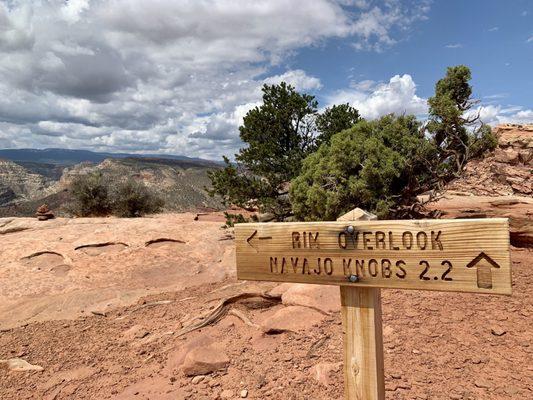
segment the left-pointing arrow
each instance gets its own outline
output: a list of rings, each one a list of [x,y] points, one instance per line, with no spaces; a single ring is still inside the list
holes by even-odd
[[[252,243],[253,238],[257,235],[257,230],[255,230],[246,240],[249,245],[257,251],[255,252],[259,251],[257,249]]]
[[[253,242],[255,239],[257,234],[257,230],[255,230],[246,240],[248,244],[258,252],[258,248],[255,246],[254,246]],[[261,236],[257,237],[257,239],[262,240],[268,239],[272,239],[272,237],[270,236],[264,236],[262,237]]]

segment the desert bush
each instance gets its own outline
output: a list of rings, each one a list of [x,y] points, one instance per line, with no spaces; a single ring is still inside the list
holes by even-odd
[[[163,201],[155,194],[148,189],[145,184],[132,178],[125,178],[113,176],[106,176],[100,172],[93,172],[84,175],[80,175],[74,179],[70,187],[71,195],[73,200],[68,209],[72,214],[83,217],[94,216],[101,216],[114,215],[120,217],[136,217],[160,211],[163,206]]]
[[[224,212],[224,217],[226,218],[226,222],[224,226],[222,227],[226,228],[230,227],[234,227],[235,224],[239,223],[243,223],[250,222],[250,219],[245,217],[241,214],[236,214],[232,213]]]
[[[425,128],[426,132],[438,149],[434,172],[439,174],[441,181],[446,181],[459,176],[467,163],[470,159],[481,156],[488,151],[494,149],[497,144],[497,139],[490,127],[481,121],[479,110],[473,108],[479,102],[471,97],[473,90],[469,82],[471,78],[471,71],[467,66],[459,65],[447,68],[446,76],[436,82],[434,96],[428,99],[429,113],[429,118]]]
[[[472,74],[467,66],[448,67],[446,75],[436,83],[434,96],[429,99],[429,120],[423,125],[413,116],[399,116],[389,115],[373,121],[360,121],[350,129],[333,135],[329,143],[322,145],[317,152],[310,155],[304,160],[301,174],[291,182],[290,198],[295,216],[299,219],[314,220],[331,220],[355,207],[360,207],[383,217],[403,218],[417,216],[418,196],[426,191],[437,192],[449,181],[460,176],[468,160],[482,155],[496,147],[497,141],[489,126],[483,124],[473,107],[476,101],[471,98],[472,89],[469,83]]]
[[[128,178],[117,185],[110,190],[111,206],[113,215],[120,217],[139,217],[146,214],[150,214],[158,212],[163,208],[163,200],[150,190],[143,182],[137,181],[132,178]]]
[[[498,138],[492,130],[489,125],[483,125],[481,129],[477,132],[469,137],[469,159],[481,157],[491,151],[495,149],[498,145]]]
[[[100,171],[81,175],[74,178],[70,186],[70,190],[73,200],[69,206],[68,211],[77,216],[105,216],[110,214],[112,209],[109,193],[109,184]]]
[[[322,146],[304,161],[301,175],[291,182],[290,197],[295,216],[302,220],[334,220],[340,215],[357,206],[383,217],[389,215],[395,206],[411,202],[416,195],[430,186],[433,177],[427,171],[426,163],[435,157],[436,149],[420,130],[420,124],[414,116],[400,116],[388,115],[377,120],[371,121],[362,120],[351,128],[333,136],[330,143]]]

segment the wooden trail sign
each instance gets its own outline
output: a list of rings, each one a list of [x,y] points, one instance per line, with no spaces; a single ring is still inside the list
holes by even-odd
[[[511,278],[508,224],[507,219],[470,219],[464,220],[356,221],[352,222],[267,223],[239,224],[235,226],[237,253],[237,275],[239,279],[336,285],[358,287],[370,287],[468,292],[499,294],[511,294]]]
[[[340,285],[341,315],[344,332],[344,376],[345,398],[353,400],[383,400],[385,396],[384,379],[381,304],[380,288],[414,289],[501,294],[511,294],[511,274],[509,246],[508,219],[377,221],[352,221],[352,214],[348,213],[334,222],[240,224],[235,225],[237,272],[238,279]]]

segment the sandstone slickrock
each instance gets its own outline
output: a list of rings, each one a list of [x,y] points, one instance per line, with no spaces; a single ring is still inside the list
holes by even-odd
[[[233,240],[219,241],[218,237],[224,232],[219,221],[193,221],[193,213],[179,214],[162,214],[147,218],[128,219],[112,218],[78,218],[74,219],[58,218],[42,222],[32,218],[0,219],[0,236],[2,240],[0,278],[0,329],[15,326],[23,321],[28,322],[46,319],[64,319],[89,314],[93,311],[109,310],[117,306],[134,303],[137,299],[148,294],[196,286],[209,282],[217,282],[235,274]],[[170,238],[179,242],[169,242],[162,246],[145,246],[146,242],[159,238]],[[127,243],[128,246],[113,246],[85,247],[90,245],[103,243]]]
[[[291,284],[287,290],[282,295],[282,303],[285,305],[293,305],[313,308],[321,311],[325,313],[338,312],[340,311],[340,292],[337,286],[302,284]]]
[[[272,315],[266,318],[260,325],[263,332],[273,334],[289,331],[296,332],[308,329],[314,325],[320,323],[325,316],[321,313],[310,308],[298,306],[288,306],[277,311]]]
[[[531,171],[533,164],[533,125],[502,125],[495,128],[495,132],[498,137],[498,148],[490,155],[481,160],[473,160],[468,163],[462,177],[447,185],[448,190],[455,190],[477,195],[533,195],[533,179]]]
[[[444,196],[426,207],[430,210],[440,210],[444,218],[476,218],[499,217],[509,218],[510,226],[511,244],[518,247],[533,247],[533,125],[504,125],[494,128],[499,140],[498,147],[493,154],[488,156],[481,160],[473,160],[468,163],[464,172],[463,176],[447,185]]]

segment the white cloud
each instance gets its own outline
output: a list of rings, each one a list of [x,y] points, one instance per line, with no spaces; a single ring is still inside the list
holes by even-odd
[[[402,39],[414,22],[425,18],[429,8],[427,0],[388,0],[378,5],[366,0],[317,0],[302,2],[279,0],[209,0],[201,1],[173,0],[52,0],[39,2],[28,0],[0,0],[0,146],[5,147],[44,147],[60,146],[112,151],[146,151],[218,158],[222,153],[232,153],[239,145],[237,127],[246,111],[260,100],[262,83],[285,79],[301,90],[312,91],[320,89],[321,81],[300,69],[289,69],[272,77],[272,68],[281,69],[298,49],[322,44],[333,38],[344,38],[359,48],[380,50]]]
[[[528,43],[533,42],[533,36],[529,37],[526,41]]]
[[[396,75],[391,78],[388,83],[377,83],[370,81],[363,81],[359,84],[354,84],[351,89],[340,90],[332,94],[328,99],[328,104],[337,104],[348,103],[357,109],[363,117],[373,119],[390,113],[423,115],[427,113],[427,100],[416,95],[416,86],[411,76],[407,74],[401,75]]]
[[[499,27],[497,26],[495,26],[487,30],[490,32],[495,32],[499,30]]]
[[[460,43],[452,43],[454,44],[449,44],[445,45],[445,48],[454,49],[458,48],[462,48],[464,46]]]
[[[284,81],[290,84],[300,91],[306,91],[320,89],[322,85],[319,79],[315,77],[309,76],[302,70],[292,70],[284,73],[280,75],[277,75],[266,78],[263,82],[270,85],[274,84],[278,84]]]
[[[473,115],[479,114],[481,121],[491,125],[495,125],[507,123],[526,124],[533,124],[533,110],[529,109],[524,109],[519,106],[512,106],[504,107],[500,105],[482,105],[471,111],[472,116]]]

